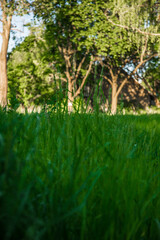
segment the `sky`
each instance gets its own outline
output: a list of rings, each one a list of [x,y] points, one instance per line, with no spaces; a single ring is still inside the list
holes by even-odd
[[[11,31],[9,43],[8,52],[12,52],[11,51],[16,45],[16,41],[17,43],[22,42],[22,41],[25,37],[29,35],[29,31],[28,27],[24,27],[23,25],[28,23],[32,21],[33,20],[33,16],[31,15],[26,15],[22,16],[13,16],[12,23],[14,31]],[[0,38],[0,48],[1,50],[2,39],[1,35]],[[2,24],[0,21],[0,32],[2,32]],[[0,13],[0,17],[1,19],[1,15]]]

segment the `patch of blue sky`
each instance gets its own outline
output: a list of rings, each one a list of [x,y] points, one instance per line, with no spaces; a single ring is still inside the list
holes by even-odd
[[[8,48],[8,52],[11,52],[12,50],[16,45],[17,44],[23,41],[25,37],[29,35],[30,31],[28,27],[29,26],[24,26],[27,25],[29,22],[30,24],[33,20],[33,14],[29,14],[31,15],[15,16],[13,16],[12,23],[12,29],[10,35],[9,45]],[[0,34],[0,49],[1,51],[2,42],[2,38]],[[0,31],[1,33],[3,29],[2,26],[2,22],[0,22]],[[0,14],[0,20],[1,18],[1,12]]]

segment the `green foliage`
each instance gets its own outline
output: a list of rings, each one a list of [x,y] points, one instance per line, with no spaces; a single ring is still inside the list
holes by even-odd
[[[159,239],[160,209],[160,200],[159,196],[160,190],[160,163],[160,119],[159,115],[129,116],[111,116],[88,114],[48,114],[44,112],[40,114],[20,115],[13,112],[0,112],[0,210],[1,239],[6,240],[16,239],[39,240],[66,239],[77,240],[81,239],[105,240],[112,239],[117,240],[132,239],[155,240]]]
[[[74,112],[79,113],[87,112],[86,111],[86,104],[83,98],[84,97],[79,97],[75,99],[73,103],[73,106]]]
[[[57,57],[57,63],[60,57],[61,56],[60,64],[59,68],[63,69],[62,73],[64,73],[63,81],[67,82],[68,93],[68,97],[72,102],[79,95],[84,84],[91,70],[93,49],[91,49],[92,45],[88,45],[83,34],[77,41],[76,37],[80,30],[82,30],[81,26],[75,26],[71,18],[74,17],[73,9],[77,9],[75,7],[81,3],[78,1],[53,1],[53,2],[37,0],[35,1],[34,10],[35,16],[43,20],[46,27],[46,38],[48,42],[52,45],[53,51]]]
[[[5,12],[5,13],[7,16],[18,15],[23,15],[29,13],[30,8],[31,6],[31,2],[33,1],[27,0],[20,0],[22,1],[16,0],[3,0],[1,4],[0,3],[0,7],[2,7]]]
[[[74,99],[76,95],[76,91],[81,85],[82,80],[87,72],[91,59],[91,55],[101,57],[108,69],[112,69],[115,75],[121,73],[124,68],[128,70],[127,73],[130,74],[130,69],[136,67],[140,60],[140,54],[145,53],[142,58],[146,58],[152,54],[159,51],[160,44],[157,36],[150,34],[148,36],[146,32],[152,32],[156,34],[159,30],[157,4],[155,0],[151,1],[139,0],[138,2],[129,0],[101,1],[79,1],[75,0],[63,1],[36,0],[32,2],[32,6],[35,16],[42,20],[45,25],[38,30],[32,27],[32,34],[19,46],[14,51],[10,58],[8,65],[9,91],[9,97],[10,103],[14,105],[15,99],[27,106],[31,104],[39,104],[55,97],[53,95],[59,86],[56,79],[63,78],[63,89],[67,87],[66,81],[73,83],[69,91]],[[81,60],[85,58],[84,62]]]
[[[43,35],[43,25],[42,27],[36,28],[31,29],[33,33],[27,37],[22,43],[15,48],[9,58],[8,65],[8,81],[9,83],[8,98],[11,103],[15,97],[20,102],[25,106],[33,104],[39,104],[47,101],[47,99],[53,95],[55,90],[57,86],[57,82],[59,78],[57,75],[57,71],[55,71],[55,67],[53,61],[53,55],[51,54],[51,50],[49,46],[46,42],[42,35]]]
[[[133,29],[139,28],[142,30],[146,31],[146,23],[150,17],[148,8],[145,6],[148,4],[143,5],[145,1],[139,1],[139,5],[137,6],[136,2],[130,1],[95,1],[97,2],[85,0],[78,4],[72,11],[72,19],[73,23],[77,28],[80,27],[80,30],[74,38],[78,41],[83,36],[87,45],[94,45],[99,55],[107,56],[110,55],[115,59],[120,56],[122,57],[127,54],[131,53],[135,48],[141,49],[142,44],[146,38],[146,34],[140,34]],[[157,26],[153,21],[147,28],[148,32],[154,29],[154,31],[158,31]],[[154,36],[150,36],[152,43],[158,41]],[[146,8],[144,9],[144,5]]]

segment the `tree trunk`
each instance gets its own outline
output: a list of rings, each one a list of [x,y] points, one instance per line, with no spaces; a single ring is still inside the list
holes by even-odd
[[[3,30],[0,34],[2,38],[2,42],[0,50],[0,106],[5,107],[7,104],[7,90],[8,86],[7,71],[7,52],[9,40],[10,35],[11,25],[12,16],[7,16],[5,13],[3,7],[2,10],[2,20]]]
[[[155,103],[156,107],[160,108],[160,102],[158,98],[156,96],[155,99]]]
[[[117,82],[115,81],[113,81],[112,86],[112,99],[111,108],[111,112],[113,115],[116,114],[117,110],[117,93],[116,95],[117,91]]]
[[[69,79],[68,82],[68,113],[74,112],[73,111],[73,99],[74,101],[73,96],[73,92],[72,94],[73,90],[72,87],[72,83]]]
[[[7,74],[7,64],[6,55],[4,53],[0,53],[0,106],[5,107],[7,104],[7,89],[8,85]]]
[[[77,68],[76,63],[76,61],[75,50],[72,50],[70,46],[67,48],[63,48],[65,47],[58,46],[59,50],[64,58],[65,60],[66,68],[66,72],[65,72],[68,85],[68,94],[67,92],[68,100],[68,113],[71,113],[73,110],[73,102],[75,98],[79,95],[89,74],[90,73],[93,62],[93,56],[91,56],[91,59],[89,64],[88,69],[78,89],[75,87],[76,83],[77,80],[80,73],[80,71],[88,53],[89,53],[89,51],[88,49],[85,55],[80,62]],[[71,58],[72,56],[73,58],[73,59]],[[74,61],[71,61],[72,60]]]

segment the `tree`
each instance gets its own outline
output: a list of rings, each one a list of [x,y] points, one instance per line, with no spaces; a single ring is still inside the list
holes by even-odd
[[[44,0],[46,1],[38,0],[34,1],[34,10],[35,16],[42,18],[46,26],[46,30],[48,33],[48,38],[51,44],[53,42],[54,49],[58,49],[64,61],[65,65],[65,76],[61,79],[67,83],[68,87],[68,112],[72,111],[72,105],[74,100],[80,93],[91,70],[94,59],[93,60],[93,55],[92,44],[88,43],[84,41],[84,35],[81,35],[77,40],[76,36],[80,30],[88,31],[82,26],[74,26],[72,19],[74,16],[72,11],[79,3],[79,1],[72,0],[66,1],[52,1]]]
[[[115,94],[115,98],[118,96],[123,87],[132,75],[135,79],[138,73],[148,65],[147,63],[154,58],[158,58],[158,54],[160,51],[160,33],[157,32],[160,30],[158,22],[159,22],[159,17],[157,1],[139,1],[139,5],[135,2],[127,1],[120,1],[120,6],[116,6],[112,17],[106,14],[107,20],[114,26],[122,28],[120,29],[125,29],[128,33],[132,35],[131,39],[133,39],[132,41],[136,46],[138,54],[135,60],[134,54],[135,55],[134,51],[129,57],[130,61],[127,62],[132,64],[132,71],[127,70],[128,76],[123,81],[119,88]],[[152,90],[156,100],[157,107],[159,104],[159,102]],[[113,107],[113,113],[117,107]]]
[[[29,8],[29,1],[25,0],[17,1],[19,0],[1,0],[0,3],[0,8],[2,15],[1,19],[0,17],[0,21],[2,24],[2,32],[0,32],[0,34],[2,38],[2,43],[0,53],[0,106],[5,107],[7,104],[7,90],[8,86],[7,71],[7,52],[10,35],[10,33],[12,26],[12,18],[14,14],[19,15],[21,15],[27,12]]]
[[[118,62],[116,57],[116,59],[112,58],[105,58],[105,61],[101,62],[102,66],[104,66],[109,69],[110,77],[108,77],[104,75],[104,78],[111,84],[112,90],[112,103],[111,110],[112,114],[116,114],[117,107],[118,97],[125,84],[132,78],[137,78],[137,76],[138,72],[145,68],[147,64],[150,60],[158,55],[157,53],[153,51],[149,52],[148,49],[148,41],[146,38],[146,41],[144,45],[143,44],[139,47],[138,52],[135,48],[135,53],[133,47],[130,55],[129,52],[125,55],[120,57],[119,61]],[[119,83],[118,79],[122,79],[123,77],[123,79],[119,85]],[[123,76],[123,71],[127,74]],[[156,97],[157,101],[156,100],[158,106],[158,100]],[[136,79],[139,80],[139,79],[140,78]]]
[[[85,34],[86,41],[92,41],[97,51],[97,60],[110,71],[110,78],[104,76],[111,85],[112,89],[112,103],[111,110],[114,115],[116,113],[117,105],[117,99],[124,85],[126,84],[130,77],[134,77],[138,70],[143,67],[150,60],[154,57],[158,57],[158,53],[160,50],[159,25],[158,26],[159,17],[157,17],[158,13],[156,6],[156,1],[152,1],[152,2],[141,0],[138,5],[136,1],[123,0],[119,1],[84,1],[73,10],[76,16],[76,12],[80,13],[73,20],[73,24],[78,27],[82,21],[88,30],[87,32],[81,31],[77,37],[82,34]],[[121,69],[125,70],[127,69],[128,76],[124,78],[124,79],[118,87],[118,76],[122,73]],[[154,46],[158,46],[157,50]],[[132,70],[129,69],[131,66]]]
[[[54,57],[51,53],[51,49],[49,43],[48,45],[44,37],[44,26],[43,25],[36,27],[31,27],[30,29],[31,33],[21,44],[17,45],[10,55],[7,65],[8,81],[8,97],[10,105],[14,106],[15,100],[27,107],[32,104],[37,105],[47,102],[49,98],[53,97],[60,77],[60,73],[57,73],[56,67],[54,64]]]

